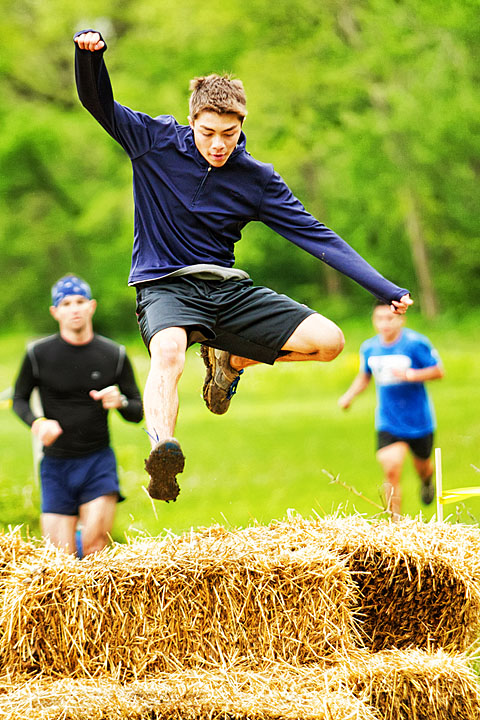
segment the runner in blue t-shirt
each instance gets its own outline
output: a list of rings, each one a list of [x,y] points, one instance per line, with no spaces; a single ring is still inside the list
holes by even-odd
[[[378,303],[373,312],[373,324],[378,334],[364,342],[360,349],[361,364],[360,371],[347,391],[338,401],[343,410],[349,408],[355,397],[366,389],[373,374],[377,392],[377,406],[375,416],[375,425],[377,432],[377,458],[383,468],[386,500],[394,516],[400,515],[401,503],[400,477],[408,448],[412,453],[415,467],[421,481],[421,499],[426,504],[430,504],[434,498],[432,450],[435,421],[433,407],[424,385],[425,381],[443,377],[444,373],[438,354],[426,337],[404,326],[404,317],[393,313],[388,305]]]

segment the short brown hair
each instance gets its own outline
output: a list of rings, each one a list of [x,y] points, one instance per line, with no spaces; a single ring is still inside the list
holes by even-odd
[[[228,113],[235,113],[242,122],[247,114],[246,105],[246,97],[242,81],[238,79],[234,79],[229,75],[211,74],[207,76],[193,78],[190,83],[191,94],[189,104],[190,117],[193,122],[202,111],[212,111],[219,114]]]

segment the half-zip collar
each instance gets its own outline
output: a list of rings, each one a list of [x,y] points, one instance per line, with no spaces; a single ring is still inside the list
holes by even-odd
[[[206,162],[205,161],[206,169],[206,170],[200,183],[198,186],[196,191],[192,200],[192,206],[194,205],[197,199],[201,193],[204,186],[210,173],[214,168]]]

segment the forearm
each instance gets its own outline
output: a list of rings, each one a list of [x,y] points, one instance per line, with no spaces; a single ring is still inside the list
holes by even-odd
[[[12,409],[21,420],[29,426],[31,427],[37,416],[32,412],[30,405],[29,400],[18,396],[14,396],[12,405]]]
[[[361,394],[366,389],[370,382],[372,376],[367,373],[362,372],[357,375],[352,383],[345,393],[341,397],[339,401],[340,406],[345,408],[349,407],[357,395]]]
[[[385,278],[377,271],[338,235],[306,211],[302,204],[293,194],[278,174],[274,173],[265,190],[259,209],[259,219],[290,241],[358,283],[373,295],[388,304],[393,300],[399,300],[410,291],[396,285]]]
[[[119,386],[122,396],[125,400],[122,407],[118,409],[124,419],[130,422],[139,423],[143,417],[143,405],[140,392],[136,382],[134,372],[128,356],[125,356],[123,367],[119,380]]]
[[[122,393],[122,397],[125,398],[123,406],[119,408],[119,412],[126,421],[138,423],[142,420],[143,416],[143,406],[142,401],[140,397],[129,397]]]
[[[424,382],[437,379],[444,377],[444,371],[443,366],[439,365],[423,368],[411,368],[406,370],[404,379],[408,382]]]
[[[113,93],[108,73],[104,62],[103,55],[106,49],[106,43],[102,49],[93,51],[82,49],[75,42],[75,77],[79,98],[82,104],[110,134],[115,135],[114,105]],[[75,38],[83,33],[76,33]]]
[[[16,379],[13,394],[12,408],[16,415],[25,423],[30,427],[37,416],[32,410],[30,403],[31,396],[34,389],[37,385],[37,381],[33,373],[32,362],[28,353],[24,357],[20,370]]]
[[[338,271],[356,282],[378,299],[389,304],[394,300],[400,300],[404,295],[409,294],[409,290],[402,288],[385,278],[337,234],[319,222],[309,233],[302,232],[297,234],[297,238],[289,238],[300,247]]]
[[[48,419],[33,412],[27,399],[18,396],[14,398],[12,407],[16,414],[31,428],[31,432],[37,437],[44,446],[49,446],[53,444],[59,435],[63,432],[61,427],[56,420]]]

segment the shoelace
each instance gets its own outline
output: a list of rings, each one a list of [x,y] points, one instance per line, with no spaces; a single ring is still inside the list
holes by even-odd
[[[233,380],[229,388],[226,396],[229,401],[232,398],[234,394],[236,394],[238,384],[240,379],[240,375],[243,374],[244,370],[243,369],[238,372],[238,373],[237,377]]]

